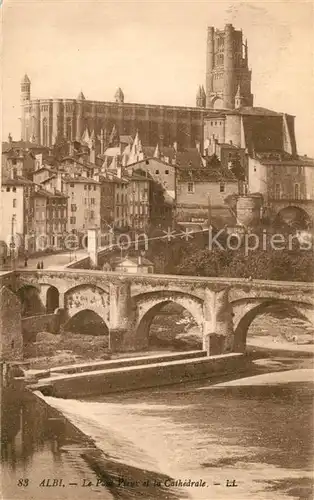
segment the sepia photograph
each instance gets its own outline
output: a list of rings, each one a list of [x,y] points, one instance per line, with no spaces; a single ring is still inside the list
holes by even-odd
[[[314,500],[314,262],[313,258],[314,220],[314,2],[303,0],[196,0],[0,0],[1,36],[0,296],[0,332],[1,468],[0,497],[4,500]]]

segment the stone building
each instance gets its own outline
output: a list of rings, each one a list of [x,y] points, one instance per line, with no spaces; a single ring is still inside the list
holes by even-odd
[[[242,32],[227,24],[223,30],[208,28],[206,57],[206,92],[201,85],[196,96],[196,107],[142,104],[125,102],[124,93],[119,88],[111,102],[87,100],[81,91],[76,99],[31,99],[31,81],[26,74],[21,83],[21,116],[22,138],[35,143],[50,146],[63,139],[81,141],[82,137],[100,144],[100,152],[104,151],[105,143],[114,126],[119,134],[135,136],[139,131],[143,147],[149,145],[171,146],[176,141],[178,149],[194,147],[199,143],[202,152],[205,141],[213,136],[221,143],[232,141],[236,147],[247,148],[250,153],[262,138],[264,148],[268,150],[274,147],[275,142],[285,152],[296,154],[293,116],[253,107],[253,96],[251,92],[251,71],[248,65],[248,42],[243,43]]]
[[[68,221],[67,228],[68,232],[85,233],[89,227],[96,227],[100,228],[100,183],[92,178],[87,178],[71,176],[63,177],[63,184],[64,194],[66,194],[68,199]]]
[[[225,201],[231,196],[238,195],[238,182],[229,170],[222,167],[217,157],[213,157],[208,162],[206,167],[195,169],[178,169],[177,175],[176,192],[176,218],[177,222],[187,222],[204,223],[209,221],[214,225],[223,226],[228,223],[234,224],[234,215],[230,210],[228,203]]]
[[[264,209],[272,221],[278,216],[287,222],[294,222],[306,227],[314,222],[314,160],[306,158],[292,158],[276,152],[270,153],[256,154],[248,159],[248,180],[250,193],[260,193],[263,198]]]
[[[34,198],[35,186],[33,182],[27,179],[21,177],[7,178],[2,178],[1,195],[1,200],[3,207],[2,219],[0,227],[0,239],[9,246],[13,235],[15,242],[15,251],[22,251],[24,247],[26,236],[31,234],[35,230],[34,213]]]

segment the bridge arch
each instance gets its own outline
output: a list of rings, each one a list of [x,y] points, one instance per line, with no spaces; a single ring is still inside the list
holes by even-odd
[[[59,293],[58,289],[54,286],[52,285],[51,284],[47,290],[46,297],[46,311],[49,315],[49,313],[54,313],[57,308],[58,310],[59,306]]]
[[[87,310],[93,311],[101,317],[107,323],[109,319],[109,294],[102,288],[96,285],[88,284],[80,284],[67,290],[64,295],[64,309],[66,310],[66,314],[68,318],[72,317],[80,311]]]
[[[307,229],[312,225],[312,221],[310,213],[306,209],[305,207],[301,207],[297,205],[287,205],[280,208],[277,212],[275,216],[275,223],[280,224],[284,223],[297,229],[303,229],[303,230]]]
[[[105,335],[109,335],[109,329],[107,324],[103,317],[102,317],[97,313],[93,310],[89,309],[84,309],[78,311],[66,321],[66,322],[63,326],[63,331],[76,333],[94,336]]]
[[[202,333],[203,329],[203,300],[195,296],[181,292],[173,291],[160,291],[154,292],[146,293],[133,297],[133,299],[136,310],[135,341],[137,346],[142,348],[147,347],[150,327],[156,315],[160,312],[163,307],[172,303],[177,304],[190,313]]]
[[[307,303],[296,302],[288,300],[273,299],[268,297],[264,298],[241,299],[230,303],[233,310],[234,340],[234,346],[233,350],[236,352],[241,352],[245,351],[246,345],[247,334],[250,326],[256,317],[266,312],[273,306],[281,306],[283,312],[292,313],[297,317],[308,321],[314,324],[313,306]]]
[[[25,284],[19,288],[16,293],[21,303],[21,312],[22,316],[33,316],[45,313],[45,305],[42,301],[40,291],[40,287],[32,284]]]

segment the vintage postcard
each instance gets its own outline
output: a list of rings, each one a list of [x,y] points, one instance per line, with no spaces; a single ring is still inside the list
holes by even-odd
[[[0,7],[2,28],[1,53],[2,125],[0,187],[0,267],[1,499],[9,500],[312,500],[313,496],[313,358],[314,354],[313,235],[314,208],[313,79],[313,1],[279,1],[1,0]]]

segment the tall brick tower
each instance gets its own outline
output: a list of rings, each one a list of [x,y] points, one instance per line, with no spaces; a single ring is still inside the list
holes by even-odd
[[[253,96],[251,93],[251,72],[248,67],[248,51],[247,42],[243,43],[242,31],[236,29],[230,24],[226,24],[224,30],[219,30],[208,26],[207,35],[206,79],[206,108],[214,108],[233,109],[237,107],[248,106],[253,106]]]
[[[21,136],[22,140],[27,140],[28,138],[28,122],[26,121],[25,110],[25,105],[30,101],[31,95],[31,83],[29,78],[26,73],[21,81],[20,89],[21,91],[20,97],[21,95]]]

